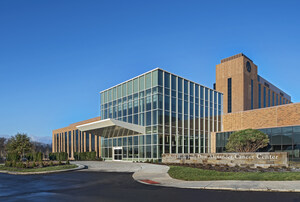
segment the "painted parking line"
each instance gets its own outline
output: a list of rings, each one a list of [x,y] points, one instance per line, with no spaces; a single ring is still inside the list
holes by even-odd
[[[140,181],[147,184],[161,184],[158,182],[147,179],[143,179],[145,180],[138,180]]]

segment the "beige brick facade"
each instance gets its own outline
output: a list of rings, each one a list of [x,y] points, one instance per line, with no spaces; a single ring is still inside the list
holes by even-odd
[[[300,125],[300,103],[295,103],[289,104],[284,105],[265,108],[233,113],[225,114],[223,116],[223,132],[230,131],[234,131],[246,129],[251,128],[256,129],[263,128],[280,127],[287,126]]]
[[[291,100],[286,99],[284,96],[288,97],[289,96],[269,82],[258,76],[258,67],[254,64],[252,60],[247,57],[243,54],[238,54],[231,57],[221,60],[220,64],[216,65],[216,90],[223,93],[223,113],[230,113],[228,110],[228,79],[231,78],[232,85],[231,86],[231,102],[232,108],[231,112],[236,112],[254,109],[269,107],[284,104],[291,103]],[[253,108],[251,108],[251,79],[253,83]],[[247,63],[251,64],[250,65],[250,72],[247,68]],[[266,92],[264,97],[264,87]],[[259,85],[260,87],[260,97],[259,94]],[[278,98],[278,101],[275,99]]]
[[[52,131],[52,151],[53,153],[58,152],[66,152],[70,155],[69,156],[70,159],[74,159],[74,152],[87,152],[92,151],[92,134],[84,132],[80,133],[76,127],[76,126],[96,121],[100,120],[100,117],[96,117],[94,118],[71,124],[67,127],[62,128],[58,129]],[[97,136],[95,136],[95,143],[94,147],[98,157],[102,156],[101,155],[101,137]],[[89,138],[89,142],[87,143],[87,135]],[[87,151],[87,145],[88,143],[89,149],[89,151]],[[78,136],[76,139],[76,132],[77,131]],[[71,134],[70,136],[71,140],[69,140],[69,134]]]

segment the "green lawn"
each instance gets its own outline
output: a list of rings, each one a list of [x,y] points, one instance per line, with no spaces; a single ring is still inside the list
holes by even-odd
[[[5,171],[22,172],[37,172],[48,171],[61,170],[75,168],[78,166],[76,165],[72,165],[72,164],[70,165],[64,165],[52,166],[40,168],[26,168],[28,169],[24,168],[24,169],[19,168],[5,167],[4,165],[0,165],[0,171],[6,170]]]
[[[265,181],[275,181],[296,180],[300,180],[300,172],[222,172],[211,170],[205,170],[197,168],[186,167],[182,166],[170,166],[169,174],[172,178],[189,181],[201,181],[224,180],[242,180]]]

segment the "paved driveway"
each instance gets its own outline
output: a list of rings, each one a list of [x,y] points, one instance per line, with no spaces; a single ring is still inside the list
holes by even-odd
[[[292,192],[300,192],[300,181],[240,181],[236,180],[210,181],[187,181],[179,180],[171,178],[168,174],[168,166],[145,163],[119,162],[112,161],[108,162],[90,161],[83,161],[79,162],[74,162],[76,163],[83,164],[88,166],[88,171],[115,172],[126,172],[133,173],[132,177],[137,181],[142,182],[149,182],[150,179],[153,183],[157,183],[161,186],[181,188],[206,189],[220,190],[243,191],[269,191]]]
[[[142,163],[123,162],[121,160],[120,162],[116,161],[75,161],[71,163],[76,163],[85,165],[87,166],[89,171],[93,171],[110,172],[128,172],[132,173],[142,169]]]
[[[274,202],[295,202],[300,200],[300,194],[294,193],[248,192],[235,192],[207,190],[189,189],[180,189],[167,187],[146,185],[136,182],[132,177],[132,173],[92,172],[86,169],[85,171],[76,171],[63,173],[40,175],[32,175],[20,176],[4,174],[0,174],[0,201],[6,202],[15,201],[30,202],[35,201],[39,202],[43,201],[66,202],[64,201],[78,202],[82,202],[99,201],[104,202],[108,201],[115,202],[136,202],[154,202],[166,202],[170,201],[174,202],[191,201],[200,202],[220,202],[218,201],[227,202],[249,202],[253,201],[258,202],[265,202],[269,201]]]
[[[91,171],[112,172],[127,172],[132,173],[139,172],[143,171],[145,173],[149,172],[157,174],[160,173],[165,173],[167,172],[169,168],[168,166],[151,164],[147,163],[135,163],[131,162],[115,161],[75,161],[71,163],[75,163],[82,164],[88,166],[88,170]]]

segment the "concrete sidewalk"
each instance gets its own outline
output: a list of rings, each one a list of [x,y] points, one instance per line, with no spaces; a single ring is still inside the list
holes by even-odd
[[[94,171],[111,172],[133,172],[133,178],[137,181],[142,183],[151,184],[157,182],[160,184],[155,184],[155,186],[162,186],[182,188],[201,189],[225,190],[238,191],[267,191],[290,192],[300,192],[300,181],[187,181],[179,180],[171,178],[168,174],[169,167],[164,165],[159,165],[144,163],[118,162],[95,162],[88,161],[84,162],[74,162],[88,166],[88,170]]]

